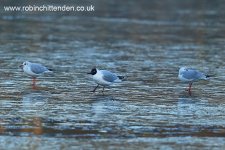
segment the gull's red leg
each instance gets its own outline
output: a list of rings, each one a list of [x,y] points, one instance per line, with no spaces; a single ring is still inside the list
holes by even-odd
[[[36,78],[34,76],[32,79],[32,88],[35,89],[36,87]]]
[[[36,81],[36,78],[33,77],[32,80],[32,85],[35,85]]]
[[[191,94],[192,83],[189,83],[189,87],[188,90],[190,96]]]

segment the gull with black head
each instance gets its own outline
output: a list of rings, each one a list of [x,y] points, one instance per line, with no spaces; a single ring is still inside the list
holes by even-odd
[[[124,79],[124,76],[119,76],[109,71],[105,70],[98,70],[97,68],[94,68],[87,74],[91,74],[93,78],[93,79],[97,84],[97,85],[92,92],[95,92],[96,90],[100,85],[103,86],[103,91],[101,92],[104,92],[104,88],[107,86],[109,86],[115,83],[119,83],[123,81],[121,80]]]

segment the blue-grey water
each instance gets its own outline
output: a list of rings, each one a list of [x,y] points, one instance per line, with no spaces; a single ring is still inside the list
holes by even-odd
[[[6,5],[27,5],[27,1],[16,2],[12,1],[5,1],[1,4],[0,27],[0,111],[0,149],[134,149],[225,149],[225,83],[225,69],[224,64],[225,50],[225,13],[224,9],[225,3],[221,0],[210,1],[196,0],[182,1],[177,0],[171,1],[143,0],[139,1],[132,0],[126,1],[108,0],[110,1],[97,0],[80,2],[84,5],[95,5],[95,12],[5,12],[2,7]],[[112,71],[120,75],[126,76],[126,81],[106,89],[103,95],[100,88],[95,94],[90,92],[96,85],[87,73],[94,66]],[[193,84],[193,90],[191,96],[185,90],[188,85],[180,82],[177,77],[180,66],[191,66],[214,76],[208,81],[203,81]],[[52,69],[54,73],[38,78],[36,89],[32,89],[31,78],[25,75],[18,66],[25,60],[41,63]],[[38,2],[30,2],[40,5],[48,2],[42,1]],[[61,1],[55,1],[54,4],[63,5]],[[68,2],[69,6],[77,2]]]

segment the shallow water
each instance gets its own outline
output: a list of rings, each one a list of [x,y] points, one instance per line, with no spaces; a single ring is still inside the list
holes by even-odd
[[[225,116],[224,83],[225,77],[224,58],[225,54],[224,47],[225,34],[224,27],[225,17],[222,9],[224,2],[220,1],[206,2],[202,1],[198,2],[192,1],[188,2],[170,1],[163,3],[156,1],[148,1],[136,2],[132,0],[128,3],[122,2],[117,3],[112,0],[106,3],[101,3],[101,0],[96,0],[94,4],[98,9],[92,14],[75,14],[45,13],[12,13],[2,12],[0,20],[0,71],[1,75],[0,82],[1,91],[0,96],[0,139],[2,148],[41,149],[126,149],[147,149],[151,148],[162,149],[179,149],[183,148],[192,149],[223,149],[225,145],[224,139],[225,135]],[[101,69],[107,69],[127,77],[124,82],[107,89],[103,94],[99,88],[95,94],[90,92],[96,85],[87,74],[94,65]],[[187,85],[180,82],[177,77],[179,66],[192,66],[215,76],[209,81],[194,83],[191,96],[185,90]],[[24,74],[18,66],[25,60],[42,63],[53,69],[54,73],[38,78],[36,89],[32,89],[31,79]]]

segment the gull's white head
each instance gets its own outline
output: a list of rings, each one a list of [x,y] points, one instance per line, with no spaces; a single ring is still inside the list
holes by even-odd
[[[29,66],[30,64],[30,62],[28,61],[26,61],[22,63],[19,67],[23,69],[25,66]]]
[[[180,73],[184,72],[188,70],[188,67],[181,67],[179,70],[179,74],[182,74]]]

